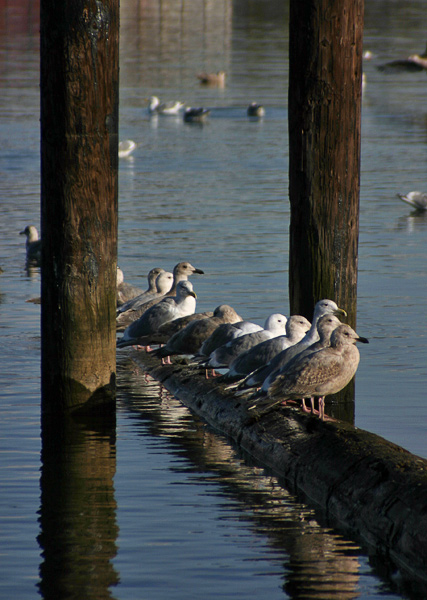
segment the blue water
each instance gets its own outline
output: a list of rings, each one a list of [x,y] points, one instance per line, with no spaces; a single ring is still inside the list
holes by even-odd
[[[310,507],[301,504],[264,471],[246,462],[222,439],[171,398],[163,395],[120,355],[116,438],[83,431],[57,475],[65,475],[58,494],[41,480],[40,433],[40,307],[26,301],[40,294],[40,271],[26,272],[23,237],[17,234],[29,223],[39,224],[39,135],[38,26],[33,4],[24,0],[7,7],[0,23],[0,264],[4,271],[0,276],[0,508],[1,598],[67,597],[84,598],[261,598],[403,598],[398,577],[375,565],[358,545],[326,527]],[[136,3],[122,0],[120,139],[132,138],[140,145],[131,157],[120,161],[119,263],[127,280],[144,288],[146,273],[155,264],[171,270],[178,260],[189,260],[207,274],[193,278],[200,312],[227,302],[246,318],[262,323],[270,312],[289,312],[287,285],[288,262],[287,25],[285,8],[278,2],[219,2],[201,9],[196,0],[183,3]],[[396,198],[397,192],[427,191],[425,74],[383,74],[375,68],[380,62],[424,50],[427,17],[422,3],[374,2],[366,7],[365,46],[375,57],[363,65],[368,81],[363,101],[358,310],[358,332],[371,340],[363,349],[356,384],[356,424],[427,458],[425,389],[427,385],[425,296],[426,290],[427,215],[415,213]],[[202,128],[185,125],[180,119],[149,119],[144,98],[152,94],[213,108],[209,122]],[[200,88],[194,73],[223,68],[229,73],[225,90]],[[244,110],[252,99],[264,103],[267,113],[261,122],[248,122]],[[44,575],[57,559],[62,566],[61,576]],[[63,497],[57,513],[48,512]],[[59,522],[53,536],[48,524]]]

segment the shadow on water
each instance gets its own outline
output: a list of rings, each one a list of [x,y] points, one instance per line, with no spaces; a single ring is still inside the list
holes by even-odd
[[[70,419],[61,423],[44,417],[42,425],[41,504],[39,513],[40,533],[38,541],[42,551],[43,561],[40,566],[39,591],[44,599],[74,598],[79,599],[112,598],[109,588],[117,584],[120,579],[111,562],[117,552],[116,542],[118,531],[113,481],[116,469],[115,417],[103,422],[92,419],[78,422]]]
[[[397,578],[395,569],[389,562],[376,556],[368,556],[366,549],[331,529],[325,515],[307,506],[304,501],[288,492],[281,481],[254,463],[253,459],[211,430],[159,384],[133,364],[124,360],[119,364],[121,387],[119,393],[119,403],[125,411],[143,423],[150,436],[167,438],[172,446],[172,452],[187,460],[190,466],[185,466],[201,484],[207,480],[216,484],[216,494],[234,500],[236,507],[236,519],[244,522],[255,535],[267,540],[267,557],[260,552],[258,569],[264,577],[279,572],[285,597],[294,598],[330,599],[337,598],[344,600],[362,597],[360,591],[368,571],[381,579],[385,590],[403,593],[410,598],[419,598],[420,589],[412,589],[414,584]]]

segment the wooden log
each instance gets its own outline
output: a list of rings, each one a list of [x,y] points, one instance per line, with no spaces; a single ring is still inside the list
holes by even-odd
[[[222,384],[214,379],[206,379],[200,369],[175,362],[172,366],[160,365],[159,361],[148,353],[134,351],[131,356],[133,360],[181,401],[215,428],[234,440],[239,446],[285,481],[286,486],[290,491],[302,494],[307,502],[321,508],[329,522],[392,562],[409,578],[427,587],[427,461],[380,437],[341,421],[323,422],[292,407],[282,407],[257,421],[248,410],[248,403],[235,396]]]
[[[315,302],[322,298],[332,298],[349,313],[349,325],[356,326],[356,313],[360,162],[363,0],[290,0],[289,79],[288,109],[289,131],[289,189],[291,208],[289,272],[289,294],[291,313],[303,315],[310,319]]]
[[[118,195],[118,100],[119,0],[66,0],[62,2],[41,0],[41,213],[43,246],[42,265],[42,413],[65,413],[115,402],[115,332]]]

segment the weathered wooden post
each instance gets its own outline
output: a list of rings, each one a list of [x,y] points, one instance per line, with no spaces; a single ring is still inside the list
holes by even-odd
[[[289,85],[289,188],[291,207],[289,289],[291,312],[311,317],[315,301],[327,297],[333,299],[349,313],[348,322],[354,326],[356,318],[359,202],[362,54],[364,0],[290,0]]]
[[[119,0],[41,0],[41,216],[43,246],[42,265],[42,414],[62,414],[106,404],[114,407],[115,389],[115,314],[117,235],[118,157],[118,88]]]

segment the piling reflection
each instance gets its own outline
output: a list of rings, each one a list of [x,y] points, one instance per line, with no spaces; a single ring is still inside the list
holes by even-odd
[[[50,422],[45,418],[42,424],[41,504],[39,513],[40,533],[38,540],[42,551],[43,561],[40,566],[40,576],[39,591],[45,600],[67,598],[79,600],[104,599],[113,597],[109,588],[117,584],[119,577],[112,564],[117,551],[116,541],[118,533],[113,481],[116,467],[115,421],[101,424],[95,422],[77,423],[70,420],[64,423]]]
[[[238,520],[246,520],[249,527],[257,534],[267,540],[271,562],[260,556],[261,575],[268,575],[272,564],[279,565],[282,572],[284,597],[299,598],[350,600],[359,597],[358,587],[360,576],[360,547],[318,524],[313,510],[301,503],[279,484],[276,478],[265,474],[264,470],[252,465],[250,457],[240,458],[231,446],[211,431],[159,385],[128,362],[121,365],[119,399],[121,406],[134,415],[139,414],[152,435],[166,437],[175,444],[178,452],[192,463],[195,477],[206,482],[206,474],[214,479],[224,495],[232,498],[238,503]]]

